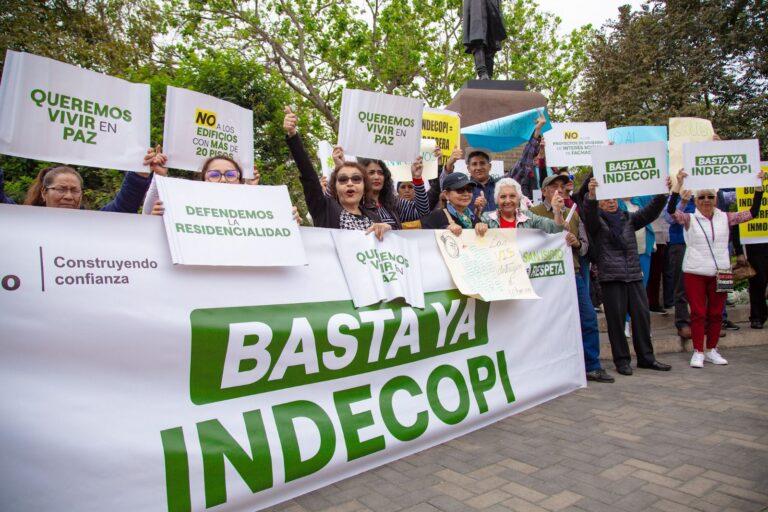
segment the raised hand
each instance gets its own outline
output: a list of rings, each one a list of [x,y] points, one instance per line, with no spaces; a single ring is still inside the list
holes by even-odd
[[[588,187],[589,199],[594,200],[596,199],[596,189],[598,186],[598,182],[593,176],[588,183]]]
[[[421,179],[423,171],[423,159],[420,155],[411,165],[411,171],[412,179],[415,180]]]
[[[291,107],[285,105],[284,109],[285,115],[284,120],[283,127],[287,135],[291,137],[297,134],[298,116],[292,112]]]
[[[259,185],[260,183],[260,173],[256,166],[257,165],[254,165],[253,172],[253,178],[245,178],[244,180],[244,184],[251,185]]]
[[[460,147],[455,147],[451,153],[446,163],[445,169],[448,173],[453,172],[455,162],[458,160],[463,159],[463,151]]]
[[[475,211],[478,212],[482,212],[488,204],[483,191],[481,191],[479,195],[475,200]]]
[[[332,155],[333,160],[336,167],[341,166],[345,160],[345,156],[343,148],[338,145],[333,148]]]
[[[553,197],[551,202],[552,208],[553,206],[553,211],[561,211],[564,207],[564,200],[561,193],[558,190]]]

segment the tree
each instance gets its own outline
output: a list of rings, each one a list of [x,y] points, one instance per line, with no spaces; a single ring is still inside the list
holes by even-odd
[[[577,116],[584,120],[604,120],[612,126],[636,124],[665,124],[670,116],[695,116],[711,119],[717,132],[725,139],[759,138],[765,156],[768,142],[768,38],[766,34],[768,13],[761,0],[653,0],[644,5],[640,11],[632,13],[628,6],[621,8],[619,18],[593,40],[588,49],[589,60],[583,75],[584,88],[577,102]]]

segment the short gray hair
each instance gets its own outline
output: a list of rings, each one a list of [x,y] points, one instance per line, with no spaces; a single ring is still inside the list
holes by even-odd
[[[520,202],[521,208],[523,204],[522,199],[523,195],[521,185],[517,181],[509,177],[505,177],[495,182],[494,199],[496,204],[498,204],[501,191],[501,188],[506,187],[512,187],[516,189],[517,193],[520,198]]]

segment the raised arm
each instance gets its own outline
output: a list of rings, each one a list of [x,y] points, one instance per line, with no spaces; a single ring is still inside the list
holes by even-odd
[[[593,176],[588,183],[588,193],[584,199],[583,204],[583,211],[584,215],[583,220],[587,231],[594,237],[599,231],[600,225],[598,210],[598,204],[596,198],[596,188],[598,185],[596,180]]]
[[[633,230],[638,230],[646,226],[654,221],[660,215],[666,204],[668,195],[666,194],[660,194],[655,196],[646,206],[635,212],[629,214],[629,219],[633,226]]]
[[[727,212],[729,223],[731,226],[746,222],[758,217],[761,206],[763,194],[763,187],[761,186],[756,188],[750,210],[739,212]],[[761,171],[758,175],[758,177],[762,183],[765,176],[765,173]]]

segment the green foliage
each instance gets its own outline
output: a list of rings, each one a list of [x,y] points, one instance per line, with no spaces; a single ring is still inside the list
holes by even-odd
[[[716,130],[723,139],[760,138],[764,157],[768,154],[768,13],[762,0],[729,0],[671,1],[652,0],[638,12],[631,12],[627,6],[621,9],[619,18],[593,40],[588,47],[589,61],[583,73],[584,88],[577,102],[577,116],[584,120],[604,120],[611,126],[642,124],[666,124],[669,117],[692,116],[711,119]]]

